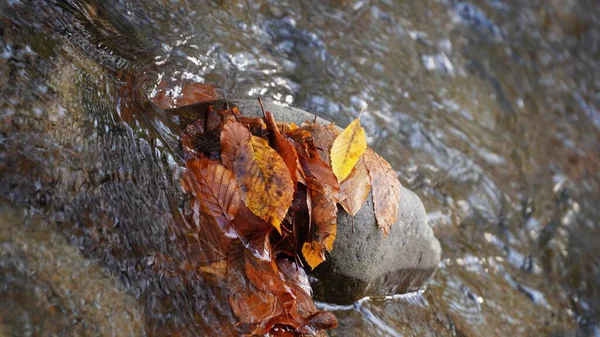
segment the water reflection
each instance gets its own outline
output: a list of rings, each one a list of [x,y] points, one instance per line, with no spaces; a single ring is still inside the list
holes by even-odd
[[[11,162],[36,177],[58,177],[73,184],[53,192],[53,198],[73,194],[72,189],[87,189],[140,218],[163,217],[150,211],[155,203],[168,210],[174,202],[153,186],[171,181],[167,168],[174,168],[178,158],[169,158],[171,138],[149,144],[149,131],[168,137],[172,132],[169,119],[157,112],[147,124],[113,132],[123,115],[96,115],[94,135],[70,135],[51,124],[86,122],[69,116],[79,102],[53,102],[54,93],[82,90],[90,111],[114,104],[108,83],[115,80],[100,70],[110,64],[117,70],[144,65],[152,69],[153,78],[207,82],[220,86],[224,97],[235,98],[262,96],[283,104],[298,106],[344,125],[367,106],[363,120],[370,142],[399,172],[402,182],[422,196],[437,236],[443,245],[444,261],[426,292],[385,300],[368,300],[358,306],[336,311],[342,326],[331,335],[381,336],[422,335],[454,336],[559,335],[598,335],[600,261],[598,257],[600,157],[600,86],[596,74],[600,73],[600,7],[593,1],[549,1],[541,5],[519,0],[466,2],[453,0],[296,2],[292,1],[218,1],[202,4],[185,1],[120,1],[100,6],[106,10],[84,20],[104,38],[99,48],[84,43],[75,46],[64,44],[59,30],[42,34],[36,31],[51,17],[50,6],[40,1],[7,1],[1,4],[0,83],[2,90],[2,160],[8,161],[6,153],[27,153]],[[36,127],[40,134],[52,127],[54,137],[103,153],[90,139],[98,137],[119,155],[119,147],[131,147],[147,160],[166,160],[158,173],[145,164],[137,168],[124,150],[119,160],[105,153],[105,163],[115,163],[108,171],[98,172],[93,157],[78,161],[63,150],[67,147],[36,136]],[[4,197],[41,210],[56,181],[29,180],[2,164],[6,172],[2,187]],[[99,191],[85,184],[89,181],[121,182],[140,195],[122,198],[122,185],[102,184]],[[82,165],[79,178],[56,173],[64,162]],[[143,245],[155,245],[163,234],[152,227],[140,230],[139,237],[154,238]],[[142,296],[148,283],[125,279],[135,295]],[[93,232],[71,237],[73,246],[87,247],[86,239],[98,234]],[[127,219],[94,219],[131,227]],[[125,258],[113,269],[137,268]],[[139,144],[128,144],[130,132],[140,136]],[[90,194],[82,193],[78,205],[89,203]],[[59,218],[70,210],[57,210],[53,216]],[[122,169],[134,166],[135,173]],[[112,250],[124,243],[115,241]]]

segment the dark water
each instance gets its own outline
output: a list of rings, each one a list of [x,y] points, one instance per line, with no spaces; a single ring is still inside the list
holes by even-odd
[[[443,247],[443,259],[435,276],[425,291],[392,298],[362,301],[351,307],[326,307],[335,311],[341,326],[331,336],[600,336],[600,11],[600,3],[594,0],[504,1],[334,1],[330,2],[256,1],[117,1],[105,2],[0,0],[0,157],[2,199],[22,211],[11,217],[3,212],[6,224],[21,218],[28,224],[38,217],[50,219],[51,227],[89,259],[107,267],[147,312],[164,313],[145,318],[153,328],[183,324],[186,313],[169,310],[169,303],[190,303],[190,312],[208,300],[197,290],[191,298],[177,298],[181,279],[153,275],[154,255],[144,255],[135,249],[173,254],[168,233],[159,225],[138,226],[140,220],[166,223],[179,201],[164,191],[173,190],[178,159],[170,149],[177,133],[160,110],[129,117],[127,108],[148,109],[131,102],[116,102],[125,72],[146,73],[133,81],[149,94],[158,79],[187,80],[216,84],[226,98],[263,98],[299,107],[344,125],[366,107],[363,119],[371,145],[397,169],[402,183],[423,198],[432,226]],[[29,303],[35,300],[24,295],[10,297],[11,305],[0,304],[0,326],[6,335],[41,335],[40,325],[52,331],[52,320],[42,321],[13,313],[49,310]],[[229,320],[215,312],[199,312],[194,331],[209,331],[210,323]],[[12,255],[2,258],[0,270],[11,276],[27,272]],[[30,295],[17,281],[0,277],[0,295],[17,290]],[[32,286],[36,298],[51,298],[56,290]],[[66,312],[77,312],[77,304],[54,304]],[[21,247],[37,243],[24,236]],[[122,242],[126,231],[133,242]]]

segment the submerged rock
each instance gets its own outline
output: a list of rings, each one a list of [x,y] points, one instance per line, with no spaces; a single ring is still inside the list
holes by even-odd
[[[0,299],[0,336],[146,336],[144,307],[98,264],[87,259],[60,234],[56,233],[47,223],[36,218],[23,220],[23,211],[6,205],[0,199]]]
[[[411,291],[422,287],[431,276],[440,262],[441,252],[440,245],[427,221],[427,216],[422,202],[419,197],[408,189],[402,188],[397,222],[386,237],[376,224],[373,208],[372,193],[354,219],[341,208],[338,214],[337,235],[333,251],[327,258],[312,274],[319,280],[312,283],[315,299],[346,305],[366,296],[389,295]],[[299,125],[306,120],[313,121],[316,116],[299,109],[281,106],[265,102],[265,109],[273,113],[276,120],[294,122]],[[233,100],[232,104],[236,105],[245,116],[263,116],[256,100]],[[316,118],[319,123],[329,123],[321,118]]]

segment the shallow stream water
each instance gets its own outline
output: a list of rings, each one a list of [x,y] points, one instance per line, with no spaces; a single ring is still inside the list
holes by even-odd
[[[172,181],[168,168],[176,166],[178,159],[169,154],[172,132],[159,111],[131,129],[120,129],[117,117],[127,119],[126,112],[101,113],[121,106],[113,85],[121,80],[112,74],[131,69],[148,69],[151,79],[142,83],[197,81],[216,85],[224,98],[251,98],[260,97],[309,111],[344,126],[365,109],[362,119],[370,145],[394,166],[403,185],[417,193],[424,201],[431,224],[444,252],[436,274],[424,291],[382,299],[367,299],[348,307],[320,306],[334,311],[341,325],[330,336],[600,336],[600,3],[594,0],[368,1],[210,1],[172,0],[99,2],[0,0],[0,166],[3,202],[20,211],[2,213],[5,223],[30,223],[35,216],[50,219],[54,228],[39,239],[45,242],[59,231],[70,245],[84,252],[87,258],[124,275],[135,275],[139,256],[116,252],[120,245],[151,247],[157,251],[169,251],[160,244],[166,234],[152,231],[157,227],[133,229],[126,219],[108,218],[110,214],[130,214],[141,219],[165,216],[147,211],[153,204],[168,210],[175,202],[157,188]],[[52,332],[52,319],[42,320],[32,310],[50,310],[26,303],[46,298],[49,304],[77,311],[77,304],[53,304],[50,293],[68,297],[71,292],[32,286],[32,291],[5,275],[16,275],[20,260],[11,254],[0,261],[0,294],[10,300],[0,302],[0,335],[43,335],[40,326]],[[167,289],[170,280],[120,277],[121,285],[138,300],[150,288]],[[138,230],[138,243],[104,235],[102,225],[92,231],[85,221]],[[137,162],[120,150],[129,147],[162,163],[157,172],[143,162],[131,171],[122,163]],[[161,300],[145,298],[144,307],[161,311]],[[10,315],[21,308],[30,308],[30,317]],[[37,242],[26,234],[22,236],[23,247]],[[131,132],[143,141],[127,143]],[[119,212],[99,212],[94,209],[118,208]],[[98,238],[108,241],[96,247],[91,244]],[[153,317],[146,320],[167,321],[172,317]],[[93,111],[90,118],[74,111]],[[78,265],[65,262],[65,269]],[[151,95],[152,85],[143,88]]]

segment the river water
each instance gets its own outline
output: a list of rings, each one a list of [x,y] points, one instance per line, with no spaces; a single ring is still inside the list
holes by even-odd
[[[438,271],[424,291],[385,299],[367,299],[349,307],[320,306],[334,311],[341,325],[330,336],[600,336],[600,36],[600,4],[595,0],[484,0],[468,2],[450,0],[224,1],[159,0],[139,1],[38,1],[2,0],[0,4],[0,94],[2,195],[9,203],[25,209],[16,218],[47,214],[69,243],[113,271],[135,274],[116,252],[108,260],[85,240],[102,234],[87,232],[80,223],[68,227],[69,220],[92,195],[73,191],[86,188],[86,181],[128,180],[133,173],[118,167],[100,177],[89,177],[99,170],[92,161],[94,148],[85,139],[96,137],[120,147],[119,136],[70,132],[88,122],[82,117],[72,117],[72,111],[118,105],[109,98],[115,79],[109,73],[146,67],[154,80],[206,82],[217,86],[223,98],[261,98],[304,109],[344,126],[365,109],[362,119],[371,146],[388,160],[398,172],[402,184],[421,196],[444,253]],[[134,128],[141,139],[151,138],[153,132],[165,137],[143,151],[163,151],[164,167],[172,167],[178,159],[169,156],[169,134],[159,111],[144,127]],[[139,198],[158,202],[167,209],[172,200],[156,191],[168,172],[146,172],[152,179],[136,182]],[[136,297],[153,287],[142,281],[120,277],[126,289]],[[133,201],[106,186],[96,197],[124,203]],[[93,129],[112,128],[114,115],[92,119]],[[27,307],[26,296],[13,296],[5,309]],[[25,319],[29,325],[22,330],[36,336],[38,319]],[[0,273],[0,295],[14,284]],[[87,221],[127,223],[125,219],[108,219],[89,216]],[[83,92],[84,104],[69,99],[69,92]],[[121,206],[134,215],[139,204]],[[72,35],[71,26],[92,35]],[[150,231],[150,240],[160,241],[162,234]],[[72,208],[53,209],[54,201]],[[89,16],[68,15],[78,11]],[[0,266],[11,265],[8,257]]]

